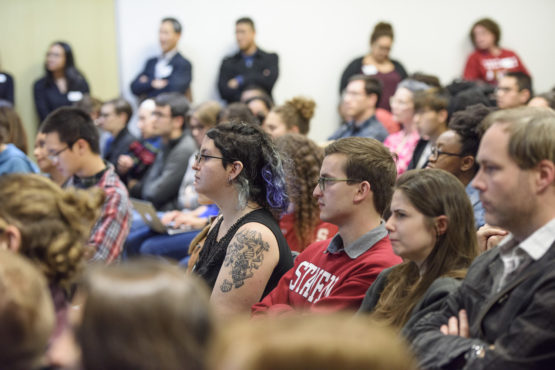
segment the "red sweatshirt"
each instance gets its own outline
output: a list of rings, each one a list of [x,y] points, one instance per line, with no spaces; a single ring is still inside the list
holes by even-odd
[[[512,51],[505,49],[501,49],[501,53],[499,56],[495,56],[486,51],[475,50],[468,58],[464,72],[464,79],[469,80],[480,80],[496,85],[504,73],[511,71],[519,71],[530,74],[519,58],[517,54]]]
[[[344,250],[333,253],[327,251],[328,246],[333,239],[317,242],[311,245],[296,258],[294,267],[283,276],[274,290],[260,302],[252,306],[252,314],[255,315],[267,312],[276,314],[294,310],[305,310],[315,312],[327,312],[358,309],[367,290],[382,270],[402,262],[401,258],[394,254],[388,236],[385,236],[356,258],[350,258]]]

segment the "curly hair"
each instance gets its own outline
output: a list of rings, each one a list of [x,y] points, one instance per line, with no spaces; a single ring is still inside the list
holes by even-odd
[[[87,191],[77,190],[63,190],[47,178],[32,174],[10,174],[0,177],[0,230],[9,225],[13,225],[21,232],[21,244],[19,252],[32,260],[45,275],[50,283],[59,286],[64,289],[68,288],[82,268],[84,257],[84,246],[93,225],[97,218],[104,199],[103,193],[99,188]]]
[[[320,221],[319,216],[319,209],[317,199],[312,196],[313,190],[317,184],[317,180],[324,155],[324,150],[313,141],[305,136],[298,134],[287,134],[276,139],[276,145],[279,151],[287,158],[286,166],[286,179],[287,191],[291,201],[294,205],[294,211],[295,221],[294,230],[302,251],[307,246],[314,241],[314,230]]]
[[[298,127],[300,133],[306,135],[310,128],[310,120],[313,116],[316,105],[315,101],[311,99],[299,96],[285,102],[283,105],[275,107],[272,111],[280,116],[286,125],[288,130],[295,126]]]
[[[285,176],[281,158],[270,137],[257,124],[241,123],[226,123],[215,126],[206,133],[207,137],[213,140],[215,145],[220,151],[225,159],[221,161],[224,168],[229,164],[235,161],[240,161],[243,165],[243,171],[235,178],[234,183],[238,191],[240,208],[246,207],[248,201],[255,201],[258,205],[271,211],[277,216],[287,209],[289,201],[285,187]]]

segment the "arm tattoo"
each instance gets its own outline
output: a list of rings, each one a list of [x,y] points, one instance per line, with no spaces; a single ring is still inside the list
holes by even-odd
[[[244,281],[254,275],[254,270],[257,270],[262,264],[264,257],[264,252],[270,251],[269,244],[263,240],[260,232],[249,230],[238,232],[234,240],[229,246],[227,253],[223,263],[223,267],[231,266],[231,281],[225,278],[219,289],[224,293],[231,291],[233,287],[238,288],[244,285]]]

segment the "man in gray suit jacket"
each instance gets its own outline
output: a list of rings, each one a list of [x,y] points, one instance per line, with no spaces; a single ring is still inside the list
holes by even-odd
[[[424,317],[416,324],[408,335],[421,361],[422,368],[515,369],[538,369],[551,368],[555,362],[555,112],[546,109],[526,107],[496,112],[489,115],[483,124],[487,130],[482,139],[477,157],[480,167],[472,185],[478,189],[485,211],[486,223],[509,230],[510,234],[495,248],[478,257],[470,268],[460,288],[449,296],[441,310]]]

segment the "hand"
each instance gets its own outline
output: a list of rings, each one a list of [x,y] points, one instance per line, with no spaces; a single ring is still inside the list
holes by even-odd
[[[207,223],[207,218],[200,218],[200,217],[189,214],[180,214],[179,216],[175,218],[174,223],[174,227],[178,228],[181,227],[187,226],[191,228],[192,229],[202,229]]]
[[[167,225],[173,222],[175,222],[175,220],[178,216],[182,214],[183,213],[177,210],[173,210],[165,213],[164,214],[161,218],[161,222],[165,225]]]
[[[237,79],[235,78],[228,80],[227,86],[232,89],[237,89],[239,87],[239,83]]]
[[[168,81],[165,79],[155,79],[151,81],[151,86],[156,89],[162,89],[168,85]]]
[[[496,247],[499,243],[508,233],[507,231],[496,227],[491,226],[486,224],[477,230],[478,245],[481,253]]]
[[[128,155],[120,155],[117,162],[117,168],[118,172],[122,174],[126,174],[133,166],[134,163],[132,158]]]
[[[467,315],[466,310],[463,309],[459,311],[458,318],[455,316],[450,317],[447,325],[442,325],[439,330],[445,335],[453,335],[462,337],[469,338],[469,328]]]

